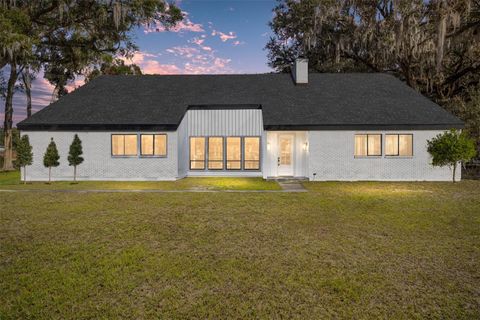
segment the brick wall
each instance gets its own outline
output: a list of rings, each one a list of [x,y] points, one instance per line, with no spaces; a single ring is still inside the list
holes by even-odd
[[[27,179],[32,181],[39,180],[48,180],[48,169],[43,166],[43,156],[52,136],[60,153],[60,166],[52,169],[52,180],[71,180],[73,176],[73,168],[69,166],[67,161],[69,147],[73,139],[74,134],[77,133],[82,141],[84,162],[77,168],[77,179],[82,180],[173,180],[177,178],[178,174],[177,159],[178,155],[177,148],[177,132],[167,132],[168,138],[168,144],[167,157],[163,158],[141,157],[111,157],[111,133],[134,134],[141,132],[84,132],[34,131],[32,132],[22,132],[22,134],[28,134],[33,147],[34,159],[32,166],[27,167]]]
[[[401,180],[420,181],[424,180],[435,181],[451,181],[452,172],[448,167],[439,168],[431,166],[431,158],[427,151],[427,141],[443,131],[383,131],[379,132],[359,131],[309,131],[309,167],[308,172],[310,180],[314,179],[313,173],[316,173],[315,180],[379,180],[392,181]],[[413,157],[383,157],[354,158],[354,134],[382,133],[382,144],[386,143],[384,133],[413,133]],[[457,180],[461,177],[461,170],[458,170]]]

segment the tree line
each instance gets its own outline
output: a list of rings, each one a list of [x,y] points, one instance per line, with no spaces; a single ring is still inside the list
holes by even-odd
[[[24,91],[27,97],[27,117],[31,115],[31,82],[42,71],[46,80],[54,86],[52,100],[67,93],[66,86],[69,81],[73,81],[77,75],[84,75],[88,80],[103,73],[118,73],[137,74],[140,69],[135,66],[127,66],[118,57],[130,57],[137,48],[131,33],[132,28],[151,23],[161,24],[167,28],[171,27],[183,18],[181,10],[173,4],[169,4],[162,0],[79,0],[75,1],[57,0],[0,0],[0,95],[5,101],[3,129],[3,142],[5,149],[3,170],[13,170],[13,95],[20,90]]]
[[[308,58],[312,69],[319,72],[384,72],[393,74],[411,87],[430,98],[465,121],[467,134],[476,139],[477,151],[480,151],[480,0],[411,0],[407,1],[393,0],[359,1],[353,0],[279,0],[274,10],[274,16],[270,24],[273,34],[266,46],[270,66],[280,72],[288,72],[291,64],[299,55]]]

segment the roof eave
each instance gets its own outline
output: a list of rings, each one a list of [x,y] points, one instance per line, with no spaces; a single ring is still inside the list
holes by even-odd
[[[462,129],[465,127],[464,123],[451,123],[449,124],[317,124],[313,125],[309,124],[280,125],[264,124],[264,130],[276,130],[280,131],[297,130],[321,130],[325,131],[330,130],[439,130],[458,129]]]
[[[176,131],[179,125],[173,124],[40,124],[18,123],[17,126],[18,129],[24,131],[44,131],[48,130],[57,131],[149,131]]]

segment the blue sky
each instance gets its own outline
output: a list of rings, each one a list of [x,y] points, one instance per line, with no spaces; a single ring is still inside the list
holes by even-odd
[[[275,5],[275,0],[237,1],[219,0],[215,1],[211,0],[177,0],[178,6],[184,11],[185,19],[173,30],[167,31],[160,27],[153,25],[139,28],[133,31],[139,50],[130,61],[140,65],[144,73],[160,74],[264,73],[273,71],[267,66],[267,53],[264,48],[271,32],[267,24],[272,19],[272,10]],[[39,75],[32,85],[34,113],[50,103],[53,88]],[[14,123],[19,122],[25,118],[25,97],[20,91],[14,98]],[[79,79],[67,87],[70,91],[83,84],[83,80]]]

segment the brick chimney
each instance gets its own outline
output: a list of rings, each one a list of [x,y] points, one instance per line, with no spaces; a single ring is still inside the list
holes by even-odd
[[[308,84],[308,59],[304,58],[297,58],[293,64],[291,69],[292,73],[293,81],[294,79],[295,84]]]

